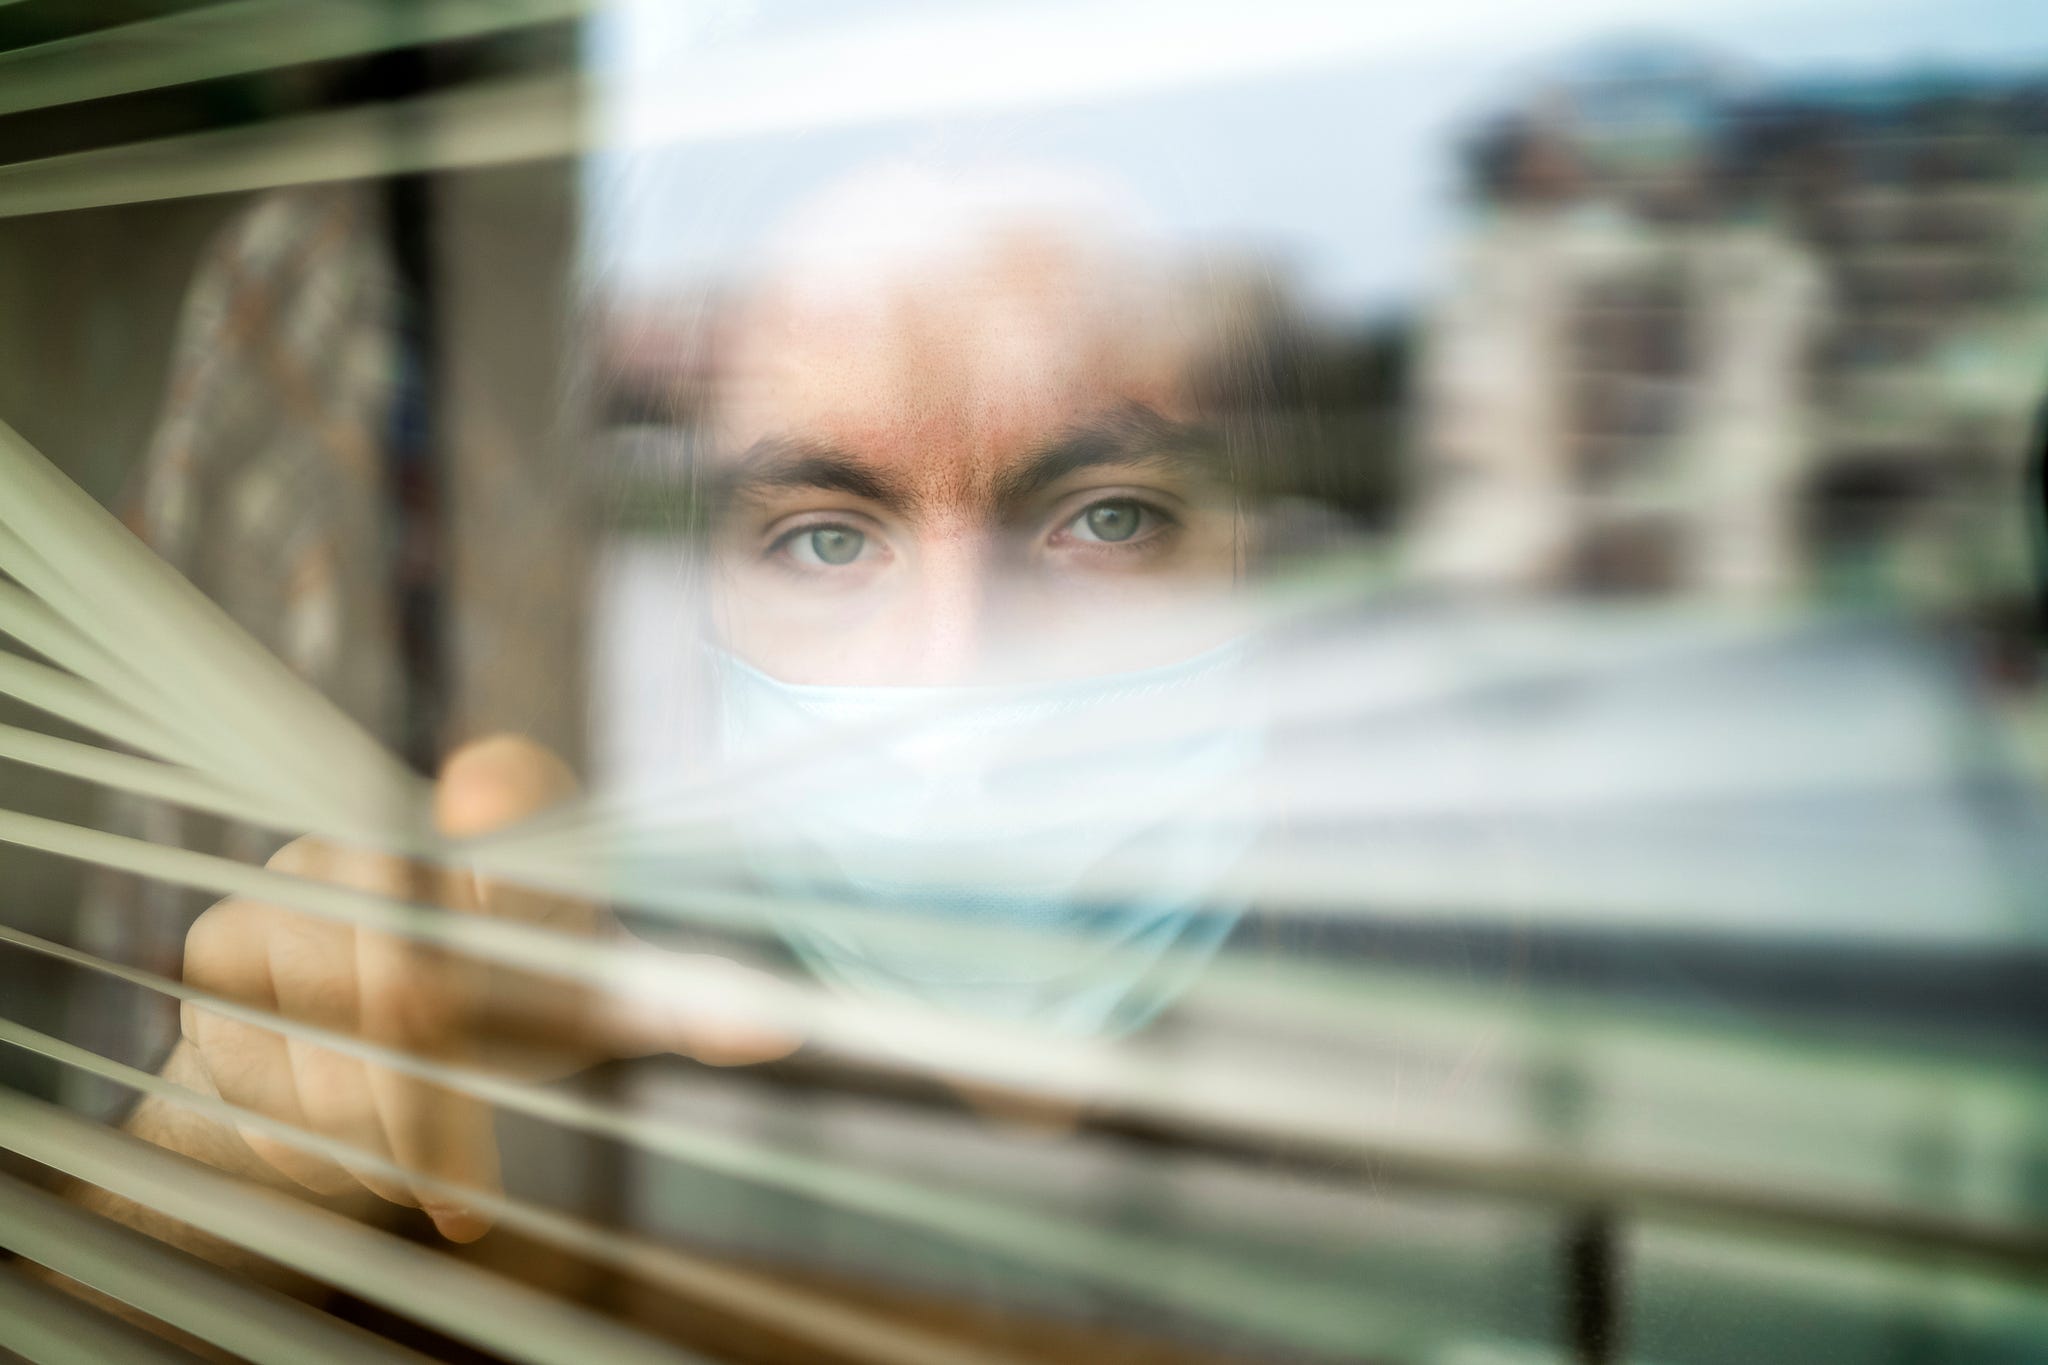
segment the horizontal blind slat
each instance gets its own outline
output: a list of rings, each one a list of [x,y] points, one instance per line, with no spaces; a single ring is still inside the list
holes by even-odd
[[[137,745],[197,770],[218,771],[274,801],[269,767],[236,758],[242,749],[233,727],[221,714],[197,710],[178,688],[166,689],[161,673],[121,657],[119,651],[93,635],[99,605],[79,593],[46,559],[0,524],[0,566],[24,587],[0,595],[0,627],[125,707],[150,719],[162,740],[152,745]]]
[[[65,671],[0,650],[0,694],[61,720],[141,750],[169,757],[182,755],[184,750],[176,737],[166,732],[155,720],[111,698],[92,685]]]
[[[418,780],[367,732],[243,630],[222,607],[182,577],[4,421],[0,421],[0,518],[25,550],[21,567],[52,572],[81,603],[67,612],[70,622],[177,700],[177,708],[199,712],[267,778],[318,810],[331,804],[375,826],[385,823],[417,794]]]
[[[576,76],[548,75],[522,78],[374,106],[279,119],[256,126],[226,129],[44,158],[0,167],[0,218],[449,169],[498,165],[574,155],[587,144],[581,123],[586,85]]]
[[[24,1095],[0,1090],[0,1146],[181,1221],[403,1315],[415,1316],[448,1334],[529,1365],[598,1361],[619,1365],[707,1365],[700,1358],[435,1252],[276,1192],[257,1188],[203,1165]]]
[[[456,1201],[487,1214],[496,1222],[710,1307],[807,1341],[824,1350],[827,1358],[871,1365],[1000,1365],[1013,1356],[964,1346],[922,1328],[750,1272],[732,1269],[712,1260],[472,1185],[458,1185],[354,1145],[192,1089],[0,1017],[0,1043],[23,1048],[219,1122],[233,1123],[280,1140],[299,1150],[358,1166],[429,1196]]]
[[[231,1273],[12,1178],[0,1177],[0,1244],[182,1330],[253,1361],[295,1365],[374,1365],[378,1362],[422,1362],[424,1358],[290,1298],[241,1279]]]
[[[910,1016],[783,983],[767,983],[776,989],[746,992],[750,1018],[799,1030],[831,1054],[897,1069],[913,1063],[1015,1086],[1031,1093],[1117,1107],[1155,1119],[1287,1144],[1349,1146],[1361,1139],[1357,1115],[1342,1096],[1301,1092],[1291,1070],[1232,1068],[1202,1078],[1117,1049],[1078,1048],[989,1028],[963,1026],[935,1033]],[[608,945],[514,923],[454,915],[172,847],[161,846],[0,809],[0,839],[212,892],[268,901],[557,977],[584,980],[603,989],[663,989],[732,991],[724,976],[701,974],[686,958],[663,955],[641,958]],[[2040,1086],[2002,1068],[1970,1076],[1934,1067],[1876,1066],[1871,1072],[1934,1082],[1951,1092],[1956,1084],[1989,1085],[2007,1102],[2030,1103]],[[1542,1020],[1556,1042],[1600,1027],[1598,1012],[1564,1010]],[[1855,1051],[1816,1047],[1806,1061],[1838,1065],[1855,1057]],[[1671,1030],[1674,1042],[1690,1038],[1686,1030]]]
[[[588,0],[414,0],[406,4],[306,3],[302,0],[234,0],[0,53],[0,115],[302,64],[367,55],[406,47],[471,38],[575,18],[589,8]]]
[[[725,1135],[665,1117],[654,1119],[545,1087],[527,1085],[416,1058],[325,1029],[230,1002],[153,974],[91,957],[0,925],[0,941],[101,970],[133,984],[203,1004],[229,1017],[402,1071],[535,1118],[630,1143],[641,1150],[758,1186],[780,1190],[1061,1273],[1081,1275],[1153,1301],[1284,1336],[1302,1321],[1291,1306],[1276,1320],[1275,1307],[1288,1301],[1286,1280],[1252,1261],[1188,1250],[1153,1237],[1045,1214],[999,1196],[962,1192]],[[1391,1324],[1402,1318],[1389,1304],[1381,1315]]]
[[[0,1267],[0,1324],[4,1324],[4,1337],[0,1337],[0,1352],[10,1352],[37,1365],[192,1365],[197,1358],[192,1353],[124,1322],[62,1290],[33,1279],[19,1267]]]
[[[273,806],[227,788],[210,778],[170,764],[10,725],[0,723],[0,758],[131,794],[164,801],[264,828],[286,829],[285,816]]]

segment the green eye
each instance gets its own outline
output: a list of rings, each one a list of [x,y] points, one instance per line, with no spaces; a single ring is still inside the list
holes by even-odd
[[[1135,501],[1119,499],[1100,503],[1087,509],[1083,516],[1089,535],[1100,541],[1114,543],[1130,539],[1139,528],[1142,518],[1142,508]]]
[[[809,533],[810,549],[817,559],[826,565],[841,566],[852,563],[860,556],[865,544],[865,536],[862,532],[845,527],[819,527]]]

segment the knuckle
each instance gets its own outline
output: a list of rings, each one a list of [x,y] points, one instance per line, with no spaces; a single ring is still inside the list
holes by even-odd
[[[462,1012],[453,993],[425,972],[407,970],[380,973],[363,984],[362,1003],[365,1018],[377,1032],[409,1042],[428,1042],[449,1037],[459,1032]]]
[[[269,870],[296,875],[318,875],[326,861],[326,846],[316,839],[307,836],[295,839],[283,846],[266,861],[265,867]]]
[[[187,1000],[181,1002],[179,1014],[181,1036],[203,1052],[207,1049],[212,1024],[216,1017],[205,1011],[195,1001]]]
[[[241,902],[223,901],[202,913],[187,930],[183,946],[183,973],[186,980],[196,985],[208,986],[217,979],[223,966],[235,954],[245,949],[250,935],[257,927],[250,907]]]

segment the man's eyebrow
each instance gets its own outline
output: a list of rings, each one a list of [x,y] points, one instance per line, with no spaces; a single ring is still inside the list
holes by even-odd
[[[801,489],[837,492],[871,501],[892,511],[903,511],[911,500],[908,490],[899,481],[877,472],[839,449],[819,444],[771,437],[751,445],[722,477],[714,490],[719,505],[772,491]]]
[[[1146,407],[1132,404],[1107,417],[1070,429],[1003,477],[996,494],[999,507],[1017,509],[1069,474],[1094,467],[1147,465],[1194,473],[1212,482],[1227,482],[1227,471],[1216,444],[1202,428],[1174,422]]]

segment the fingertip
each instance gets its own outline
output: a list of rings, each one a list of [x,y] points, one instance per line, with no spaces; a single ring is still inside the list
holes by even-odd
[[[799,1050],[805,1040],[800,1032],[680,1007],[673,1001],[614,996],[606,1001],[596,1023],[602,1045],[620,1057],[667,1053],[678,1054],[707,1065],[722,1067],[747,1065],[779,1060]]]
[[[725,1030],[694,1036],[687,1041],[687,1051],[697,1061],[716,1067],[731,1067],[760,1064],[780,1060],[796,1052],[802,1044],[802,1038],[790,1033],[750,1030]]]
[[[429,1204],[424,1208],[440,1234],[449,1241],[465,1244],[476,1241],[489,1231],[492,1224],[488,1217],[472,1209],[452,1204]]]
[[[528,817],[558,803],[577,790],[577,781],[565,762],[550,749],[522,736],[507,733],[488,736],[464,745],[447,758],[436,785],[434,805],[435,826],[445,835],[458,838],[487,832]]]

